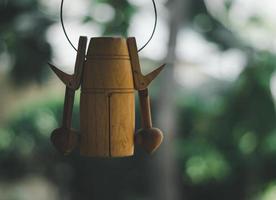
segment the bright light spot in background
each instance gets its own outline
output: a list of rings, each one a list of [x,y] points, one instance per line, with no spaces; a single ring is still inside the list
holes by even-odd
[[[51,26],[47,33],[47,37],[50,42],[52,46],[53,52],[53,61],[52,59],[53,64],[57,64],[60,69],[67,73],[72,74],[74,71],[74,67],[76,56],[76,52],[70,45],[67,41],[61,28],[59,23],[55,24],[56,25]],[[66,21],[65,21],[67,29],[67,32],[71,40],[76,48],[78,44],[78,40],[80,35],[84,36],[88,36],[88,41],[90,36],[98,36],[100,35],[102,31],[99,25],[96,24],[91,22],[89,23],[84,24],[79,20],[75,22],[66,23]]]
[[[182,86],[191,90],[194,90],[199,88],[206,84],[209,80],[207,76],[202,73],[200,73],[200,71],[197,66],[193,65],[190,65],[187,63],[182,64],[177,64],[175,67],[174,75],[177,82],[179,84]],[[185,67],[182,66],[185,65]]]
[[[151,3],[152,6],[152,1],[146,0],[138,0],[140,1],[136,0],[128,0],[129,3],[133,5],[138,7],[142,7],[146,5],[148,7],[149,7]],[[159,0],[157,1],[156,2],[157,6],[163,5],[168,2],[166,1],[168,0]]]
[[[230,8],[228,17],[227,14],[226,8],[224,5],[225,1],[217,0],[205,0],[208,10],[216,17],[226,26],[231,29],[244,41],[255,48],[262,50],[268,50],[276,52],[276,40],[275,36],[276,32],[276,22],[275,20],[276,16],[275,7],[276,9],[276,4],[275,0],[240,0],[232,1],[232,5]]]
[[[101,35],[102,31],[100,26],[95,23],[91,22],[84,24],[82,22],[84,16],[90,14],[90,9],[89,11],[90,6],[89,1],[85,0],[81,1],[69,1],[64,4],[64,21],[66,30],[69,37],[76,48],[78,45],[79,36],[87,36],[88,38],[93,36],[97,36]],[[58,22],[50,27],[47,33],[48,40],[51,44],[53,51],[53,58],[52,62],[58,65],[57,67],[67,73],[72,74],[74,70],[74,66],[76,57],[76,52],[70,45],[67,41],[62,30],[61,25],[59,20]],[[49,10],[56,10],[57,14],[59,11],[60,1],[45,1],[44,4],[49,6]]]
[[[271,77],[270,84],[270,89],[273,97],[276,102],[276,72],[274,72]]]
[[[128,0],[129,3],[135,6],[141,7],[145,5],[149,5],[149,1],[147,0],[138,0],[140,1],[134,0]]]
[[[275,200],[276,198],[276,183],[272,183],[274,184],[271,184],[267,187],[262,195],[263,196],[259,199],[264,200]]]
[[[177,55],[179,62],[184,63],[179,65],[176,69],[175,74],[177,81],[186,86],[188,85],[192,88],[200,87],[203,83],[204,85],[206,80],[207,79],[199,73],[203,73],[216,79],[230,81],[235,81],[240,74],[244,68],[246,64],[246,58],[243,52],[237,49],[230,49],[226,51],[221,52],[215,44],[207,41],[199,34],[192,30],[188,29],[184,29],[179,33],[178,42]]]
[[[64,0],[63,11],[63,17],[67,19],[71,18],[82,17],[88,14],[89,13],[90,5],[90,1],[88,0],[74,1]],[[47,12],[50,11],[50,12],[53,11],[53,13],[59,13],[60,11],[60,7],[61,1],[51,0],[40,0],[41,3],[48,9]]]
[[[240,151],[244,154],[248,154],[253,153],[257,146],[257,138],[255,134],[251,132],[248,132],[246,133],[240,138],[239,143],[239,147]]]
[[[101,23],[106,23],[112,20],[115,16],[115,11],[113,7],[108,4],[104,3],[99,3],[95,5],[94,5],[92,9],[91,16],[97,21]]]
[[[231,49],[222,53],[215,44],[207,41],[199,34],[194,31],[187,29],[183,29],[179,34],[177,54],[179,66],[184,66],[180,63],[190,63],[186,66],[190,66],[189,73],[193,77],[197,76],[200,78],[190,78],[190,83],[187,79],[187,74],[184,68],[179,71],[176,71],[177,79],[181,80],[185,78],[186,81],[181,84],[189,84],[192,87],[196,87],[203,83],[203,79],[199,74],[200,72],[217,79],[229,81],[235,81],[245,66],[246,64],[246,58],[244,53],[237,49]],[[276,39],[272,40],[272,35],[275,35],[276,30],[272,30],[275,24],[276,12],[274,12],[274,0],[266,0],[262,1],[252,0],[238,0],[234,2],[229,15],[230,21],[229,27],[239,31],[239,35],[246,34],[245,40],[249,40],[252,44],[261,49],[268,48],[276,50]],[[89,11],[89,1],[84,0],[80,2],[71,1],[66,2],[64,9],[64,16],[68,34],[76,47],[79,35],[86,35],[90,37],[101,36],[102,30],[100,26],[92,22],[86,24],[80,23],[85,14],[92,15],[99,20],[107,21],[114,17],[114,10],[109,5],[105,4],[99,5],[99,11]],[[130,24],[129,32],[129,36],[136,36],[139,47],[146,42],[150,35],[154,21],[154,15],[151,1],[141,0],[142,1],[130,0],[128,1],[138,7],[138,11],[133,18]],[[67,73],[73,73],[73,69],[76,53],[70,46],[66,40],[60,26],[60,22],[51,27],[48,33],[48,37],[53,47],[54,63],[58,63],[59,67]],[[159,15],[158,27],[155,36],[151,42],[141,53],[142,56],[155,60],[163,60],[167,51],[167,44],[169,33],[167,22],[167,11],[164,5],[166,0],[162,0],[157,3]],[[224,5],[224,1],[218,0],[206,0],[208,9],[217,16],[223,17],[226,12]],[[251,16],[256,13],[264,19],[266,26],[251,26],[246,25]],[[50,7],[58,12],[59,2],[51,0],[50,1],[42,0]],[[105,16],[106,18],[99,17],[110,9],[110,15]]]
[[[186,172],[187,174],[190,178],[192,182],[198,184],[198,183],[202,183],[213,179],[220,180],[221,180],[229,174],[230,168],[228,164],[221,154],[217,152],[206,152],[204,153],[206,154],[202,155],[193,156],[188,159],[186,163]]]
[[[71,3],[67,2],[64,6],[64,21],[67,32],[74,46],[77,46],[78,39],[80,35],[91,37],[97,37],[102,35],[102,30],[101,26],[95,23],[91,22],[84,24],[82,22],[82,18],[88,13],[100,21],[107,21],[114,17],[115,13],[112,7],[107,4],[101,4],[95,7],[92,12],[88,10],[83,11],[84,8],[89,8],[89,5],[84,5],[89,1],[77,2],[72,1]],[[72,48],[67,41],[61,28],[60,21],[51,27],[48,31],[47,36],[53,48],[53,62],[58,65],[59,68],[67,73],[72,74],[74,70],[74,66],[76,53]],[[129,36],[134,36],[137,38],[138,46],[144,44],[150,36],[154,21],[154,15],[151,2],[145,1],[143,4],[139,1],[140,11],[133,18],[129,30]],[[156,33],[151,43],[140,54],[151,59],[162,60],[166,53],[167,40],[168,36],[168,29],[166,23],[162,17],[164,14],[159,16],[159,20]],[[59,2],[49,1],[48,7],[57,11],[58,13]],[[159,2],[158,5],[158,11],[165,13],[165,10]],[[105,18],[100,17],[105,13]],[[44,1],[46,5],[48,2]],[[106,15],[109,11],[110,14]]]
[[[216,45],[212,43],[207,41],[198,33],[190,29],[186,28],[181,30],[178,35],[177,52],[178,61],[179,60],[185,60],[196,64],[200,64],[210,58],[210,55],[212,55],[218,52],[218,49]]]
[[[53,112],[51,110],[45,109],[39,109],[36,114],[36,116],[34,124],[38,130],[40,134],[46,137],[50,136],[49,135],[49,131],[50,133],[54,128],[58,126],[58,124],[55,117]]]
[[[272,41],[276,42],[275,41],[276,25],[275,21],[276,15],[275,9],[276,5],[274,0],[254,1],[250,0],[244,1],[239,0],[235,2],[230,11],[229,16],[230,21],[236,31],[239,32],[243,40],[250,42],[254,47],[263,50],[267,49],[272,51],[274,45]]]
[[[210,53],[209,61],[207,57],[206,60],[206,64],[202,63],[201,66],[202,71],[218,79],[222,79],[228,81],[235,81],[238,77],[244,68],[246,64],[246,59],[242,51],[241,51],[237,49],[230,49],[224,52],[219,52],[219,51],[215,54],[211,55]]]
[[[138,49],[147,42],[152,32],[153,27],[154,23],[154,14],[151,2],[147,1],[145,4],[139,3],[139,8],[137,13],[133,17],[130,23],[129,31],[129,36],[134,36],[137,40]],[[147,57],[154,60],[163,60],[166,54],[167,50],[167,44],[169,32],[167,22],[166,24],[165,18],[167,13],[165,9],[159,1],[157,7],[159,15],[158,16],[158,22],[155,34],[153,38],[146,48],[141,52],[141,56]]]
[[[225,3],[225,1],[221,0],[204,0],[204,1],[209,12],[211,12],[215,17],[219,18],[223,18],[226,12]]]

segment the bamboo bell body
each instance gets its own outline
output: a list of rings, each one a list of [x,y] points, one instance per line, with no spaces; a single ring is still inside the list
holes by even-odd
[[[121,38],[92,38],[89,45],[83,72],[83,78],[81,88],[80,111],[80,154],[86,156],[109,157],[120,157],[133,155],[134,149],[135,108],[134,87],[131,64],[126,40]]]
[[[55,147],[64,154],[68,154],[77,147],[79,147],[81,155],[93,157],[121,157],[132,156],[134,152],[134,142],[142,146],[146,151],[150,153],[156,150],[162,142],[163,136],[161,130],[152,127],[150,107],[148,91],[148,86],[151,82],[163,69],[164,65],[144,76],[141,71],[137,47],[135,38],[108,38],[104,37],[91,39],[87,53],[86,52],[87,37],[80,36],[75,67],[75,71],[73,75],[69,75],[50,64],[51,68],[66,86],[66,91],[64,105],[63,123],[61,127],[56,129],[52,132],[51,139]],[[81,86],[80,109],[80,130],[78,135],[76,130],[71,128],[72,113],[75,91]],[[135,119],[135,102],[134,91],[138,91],[140,103],[142,123],[142,129],[140,129],[134,139]]]

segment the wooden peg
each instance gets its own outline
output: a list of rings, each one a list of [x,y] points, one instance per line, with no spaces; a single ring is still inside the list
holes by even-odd
[[[135,143],[141,145],[148,153],[152,153],[159,147],[163,139],[163,134],[161,130],[157,128],[153,128],[152,125],[150,106],[150,101],[148,93],[148,86],[155,77],[161,72],[165,65],[163,65],[152,72],[145,76],[142,74],[139,59],[136,41],[135,38],[129,38],[127,40],[129,52],[133,74],[134,83],[134,87],[138,92],[140,103],[141,114],[142,124],[142,129],[138,130],[138,131],[135,135]]]
[[[147,88],[154,78],[155,79],[158,75],[163,69],[165,65],[165,64],[161,66],[152,72],[147,75],[144,76],[142,73],[139,61],[138,51],[137,48],[136,39],[133,37],[127,39],[128,46],[131,63],[131,65],[133,70],[134,86],[136,90],[143,90]]]
[[[87,43],[87,37],[81,36],[79,40],[78,50],[75,65],[74,74],[72,75],[67,74],[59,69],[53,65],[49,63],[48,63],[50,67],[53,71],[66,86],[74,90],[77,90],[80,86],[83,69],[84,64],[85,60],[86,47]]]
[[[75,71],[74,75],[69,75],[61,71],[52,65],[50,65],[51,68],[63,82],[66,86],[63,114],[63,121],[61,127],[53,131],[51,136],[51,140],[55,147],[62,153],[66,155],[75,149],[78,144],[78,136],[77,131],[71,128],[72,115],[73,109],[75,92],[79,87],[80,85],[83,68],[85,61],[85,55],[87,39],[86,37],[80,37],[79,41],[79,45],[77,55],[75,66]]]
[[[59,128],[54,130],[52,134],[51,135],[51,140],[54,145],[58,150],[59,151],[65,155],[69,154],[70,152],[74,150],[77,145],[78,141],[78,136],[77,131],[71,128],[72,110],[73,112],[74,99],[75,91],[68,87],[66,87],[66,88],[63,113],[63,119],[62,126]]]
[[[50,63],[48,63],[50,67],[52,70],[65,85],[69,87],[70,83],[73,79],[73,75],[71,75],[67,74],[60,70],[56,67]]]
[[[152,125],[151,113],[150,106],[150,101],[148,93],[148,89],[144,89],[146,90],[142,90],[138,91],[140,104],[141,112],[142,125],[142,129],[138,130],[138,131],[135,135],[135,143],[136,143],[142,146],[148,153],[152,153],[153,152],[159,147],[162,142],[163,138],[163,134],[161,130],[157,128],[153,128]]]

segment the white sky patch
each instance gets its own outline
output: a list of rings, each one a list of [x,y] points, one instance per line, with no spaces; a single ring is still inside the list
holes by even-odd
[[[83,17],[88,14],[89,14],[90,6],[90,0],[82,0],[76,1],[64,0],[63,9],[63,14],[64,18],[68,18]],[[51,13],[59,14],[61,1],[51,0],[40,0],[41,4],[46,8],[47,8],[47,12],[53,14]]]
[[[128,0],[129,3],[135,6],[140,7],[147,5],[149,5],[151,2],[147,0]]]
[[[78,44],[79,36],[88,36],[88,43],[91,37],[101,36],[102,31],[100,26],[92,22],[86,23],[82,23],[82,19],[87,15],[91,14],[90,0],[72,1],[65,0],[63,10],[63,15],[65,27],[68,35],[74,46],[77,48]],[[53,50],[53,57],[51,62],[65,72],[72,74],[74,70],[74,66],[76,57],[76,52],[71,46],[68,42],[62,30],[60,20],[58,22],[50,27],[47,32],[47,38],[51,45]],[[60,1],[50,0],[41,0],[45,7],[48,8],[50,15],[53,10],[55,14],[59,14],[60,5]],[[59,20],[59,17],[56,18]]]
[[[113,7],[108,4],[104,3],[99,3],[95,5],[94,5],[91,10],[91,16],[97,21],[101,23],[106,23],[112,20],[115,16],[115,11]]]
[[[273,73],[275,74],[273,74],[271,79],[270,82],[270,89],[274,99],[276,102],[276,72]]]
[[[51,44],[53,51],[53,58],[52,63],[57,65],[60,69],[67,73],[68,73],[72,74],[74,70],[74,66],[76,57],[76,52],[70,45],[66,39],[62,30],[59,23],[54,25],[47,31],[47,37]],[[70,38],[74,46],[77,47],[78,45],[79,36],[87,36],[88,38],[88,42],[89,44],[90,37],[100,36],[102,31],[99,25],[91,23],[83,24],[79,21],[77,22],[70,22],[66,23],[68,27],[70,27],[67,31]]]
[[[73,1],[65,0],[64,6],[63,9],[64,17],[71,18],[82,18],[90,13],[90,2],[89,0]]]
[[[224,4],[224,0],[204,0],[204,1],[209,12],[211,12],[215,17],[220,18],[224,18],[225,12],[226,14],[226,9]]]
[[[242,71],[247,63],[246,58],[242,51],[241,51],[237,49],[230,49],[224,52],[217,52],[217,54],[211,55],[210,56],[209,63],[207,60],[205,65],[201,65],[201,67],[202,71],[218,79],[220,79],[230,81],[235,81]]]
[[[207,82],[208,82],[207,76],[202,73],[201,72],[198,67],[193,65],[185,64],[185,66],[184,67],[182,63],[181,65],[180,63],[175,66],[174,76],[177,83],[192,90],[199,88]]]
[[[177,49],[176,53],[179,60],[183,59],[189,62],[197,63],[201,63],[209,59],[210,58],[210,54],[213,54],[218,51],[218,49],[216,45],[212,43],[208,42],[198,33],[190,29],[183,29],[179,32],[178,36]]]
[[[146,0],[128,0],[128,2],[132,4],[133,5],[134,5],[138,7],[142,7],[152,5],[152,1]],[[160,0],[156,1],[157,6],[158,5],[162,5],[166,3],[168,1],[166,0]]]
[[[177,47],[177,58],[180,63],[191,63],[183,68],[188,68],[184,70],[179,70],[178,79],[185,79],[185,84],[196,86],[202,82],[202,78],[199,72],[218,79],[229,81],[234,81],[243,69],[246,63],[245,57],[243,53],[236,49],[231,49],[222,53],[215,44],[207,41],[199,34],[189,29],[185,29],[179,32]],[[99,18],[101,18],[100,14],[107,12],[108,5],[101,5],[104,11],[98,13],[90,11],[88,1],[81,0],[81,2],[67,1],[64,7],[64,15],[66,28],[69,36],[75,46],[77,46],[78,39],[80,35],[89,36],[87,38],[101,36],[102,31],[100,26],[91,22],[84,25],[81,21],[85,14],[94,15]],[[62,31],[60,23],[57,23],[50,28],[47,35],[50,42],[53,48],[53,53],[54,57],[52,62],[63,70],[68,73],[73,73],[76,54],[67,41]],[[139,47],[141,47],[148,39],[152,31],[154,20],[154,14],[152,8],[151,2],[144,0],[128,0],[140,8],[133,18],[130,24],[129,32],[129,36],[135,36]],[[163,5],[158,2],[159,19],[156,33],[150,44],[141,52],[141,56],[147,57],[154,60],[163,60],[167,52],[167,46],[169,34],[168,26],[166,20],[167,14]],[[54,1],[50,0],[49,3],[52,7],[60,5]],[[115,13],[112,11],[110,17],[105,20],[110,20]],[[217,0],[207,0],[211,2],[217,2]],[[218,9],[223,5],[217,4]],[[276,43],[269,43],[275,45],[276,50]],[[245,15],[243,18],[248,19]],[[214,5],[212,9],[216,8]]]
[[[232,5],[229,11],[228,18],[227,16],[227,12],[224,5],[225,0],[205,0],[208,10],[215,16],[224,24],[234,32],[244,41],[253,47],[260,50],[268,50],[276,53],[276,37],[275,39],[276,31],[276,0],[238,0],[232,1]],[[252,21],[253,18],[258,19],[260,22]]]
[[[207,41],[199,34],[194,31],[190,29],[184,29],[179,33],[177,53],[178,60],[187,63],[191,63],[195,66],[183,65],[184,70],[177,70],[177,74],[178,79],[185,79],[185,84],[194,87],[201,84],[203,80],[200,73],[203,73],[214,78],[222,80],[231,81],[235,81],[247,63],[246,58],[243,52],[237,49],[230,49],[226,51],[221,52],[215,44]],[[195,73],[197,73],[199,77],[197,79]],[[192,83],[188,83],[189,80]],[[194,72],[191,71],[194,69]]]
[[[273,184],[269,184],[265,189],[262,195],[261,196],[260,200],[275,200],[276,198],[276,187],[275,183],[271,183]]]
[[[142,10],[136,14],[135,14],[130,23],[130,26],[128,32],[129,32],[129,36],[133,36],[136,37],[138,48],[139,48],[147,42],[152,32],[154,23],[154,14],[152,10],[148,9],[144,10]],[[160,60],[164,59],[165,56],[167,51],[167,44],[169,32],[167,24],[164,18],[160,16],[159,16],[157,25],[156,32],[150,43],[148,45],[141,53],[142,56],[147,57],[154,60]]]
[[[99,22],[106,22],[112,20],[115,14],[115,10],[107,4],[100,4],[90,7],[90,3],[86,0],[80,1],[65,1],[63,12],[65,26],[69,37],[74,45],[77,46],[78,39],[80,35],[91,37],[97,37],[101,36],[102,30],[100,26],[92,22],[84,24],[81,22],[83,17],[86,15],[90,15],[95,18]],[[53,56],[54,54],[53,62],[57,63],[63,69],[68,72],[73,73],[73,67],[75,60],[76,53],[67,41],[62,31],[60,21],[51,27],[48,31],[47,37],[53,48]],[[152,3],[151,1],[130,1],[130,2],[139,7],[137,14],[133,18],[130,24],[129,32],[129,36],[135,36],[139,47],[146,43],[150,36],[154,23],[154,15]],[[154,60],[161,60],[165,57],[166,53],[168,33],[168,29],[167,24],[164,19],[166,11],[163,5],[159,1],[157,5],[159,13],[158,23],[156,32],[152,40],[147,47],[141,52],[141,56],[147,57]],[[49,0],[42,0],[49,11],[54,10],[58,13],[59,11],[60,2]]]

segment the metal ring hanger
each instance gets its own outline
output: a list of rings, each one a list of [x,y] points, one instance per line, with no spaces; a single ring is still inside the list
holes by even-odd
[[[153,30],[150,37],[146,43],[140,48],[139,48],[138,52],[142,51],[150,42],[152,39],[155,33],[157,25],[158,17],[157,11],[157,7],[155,1],[156,0],[152,0],[153,6],[154,7],[155,19]],[[64,0],[61,0],[60,13],[60,18],[63,31],[66,37],[66,38],[74,50],[77,51],[77,49],[72,43],[66,31],[63,19],[63,10]]]

